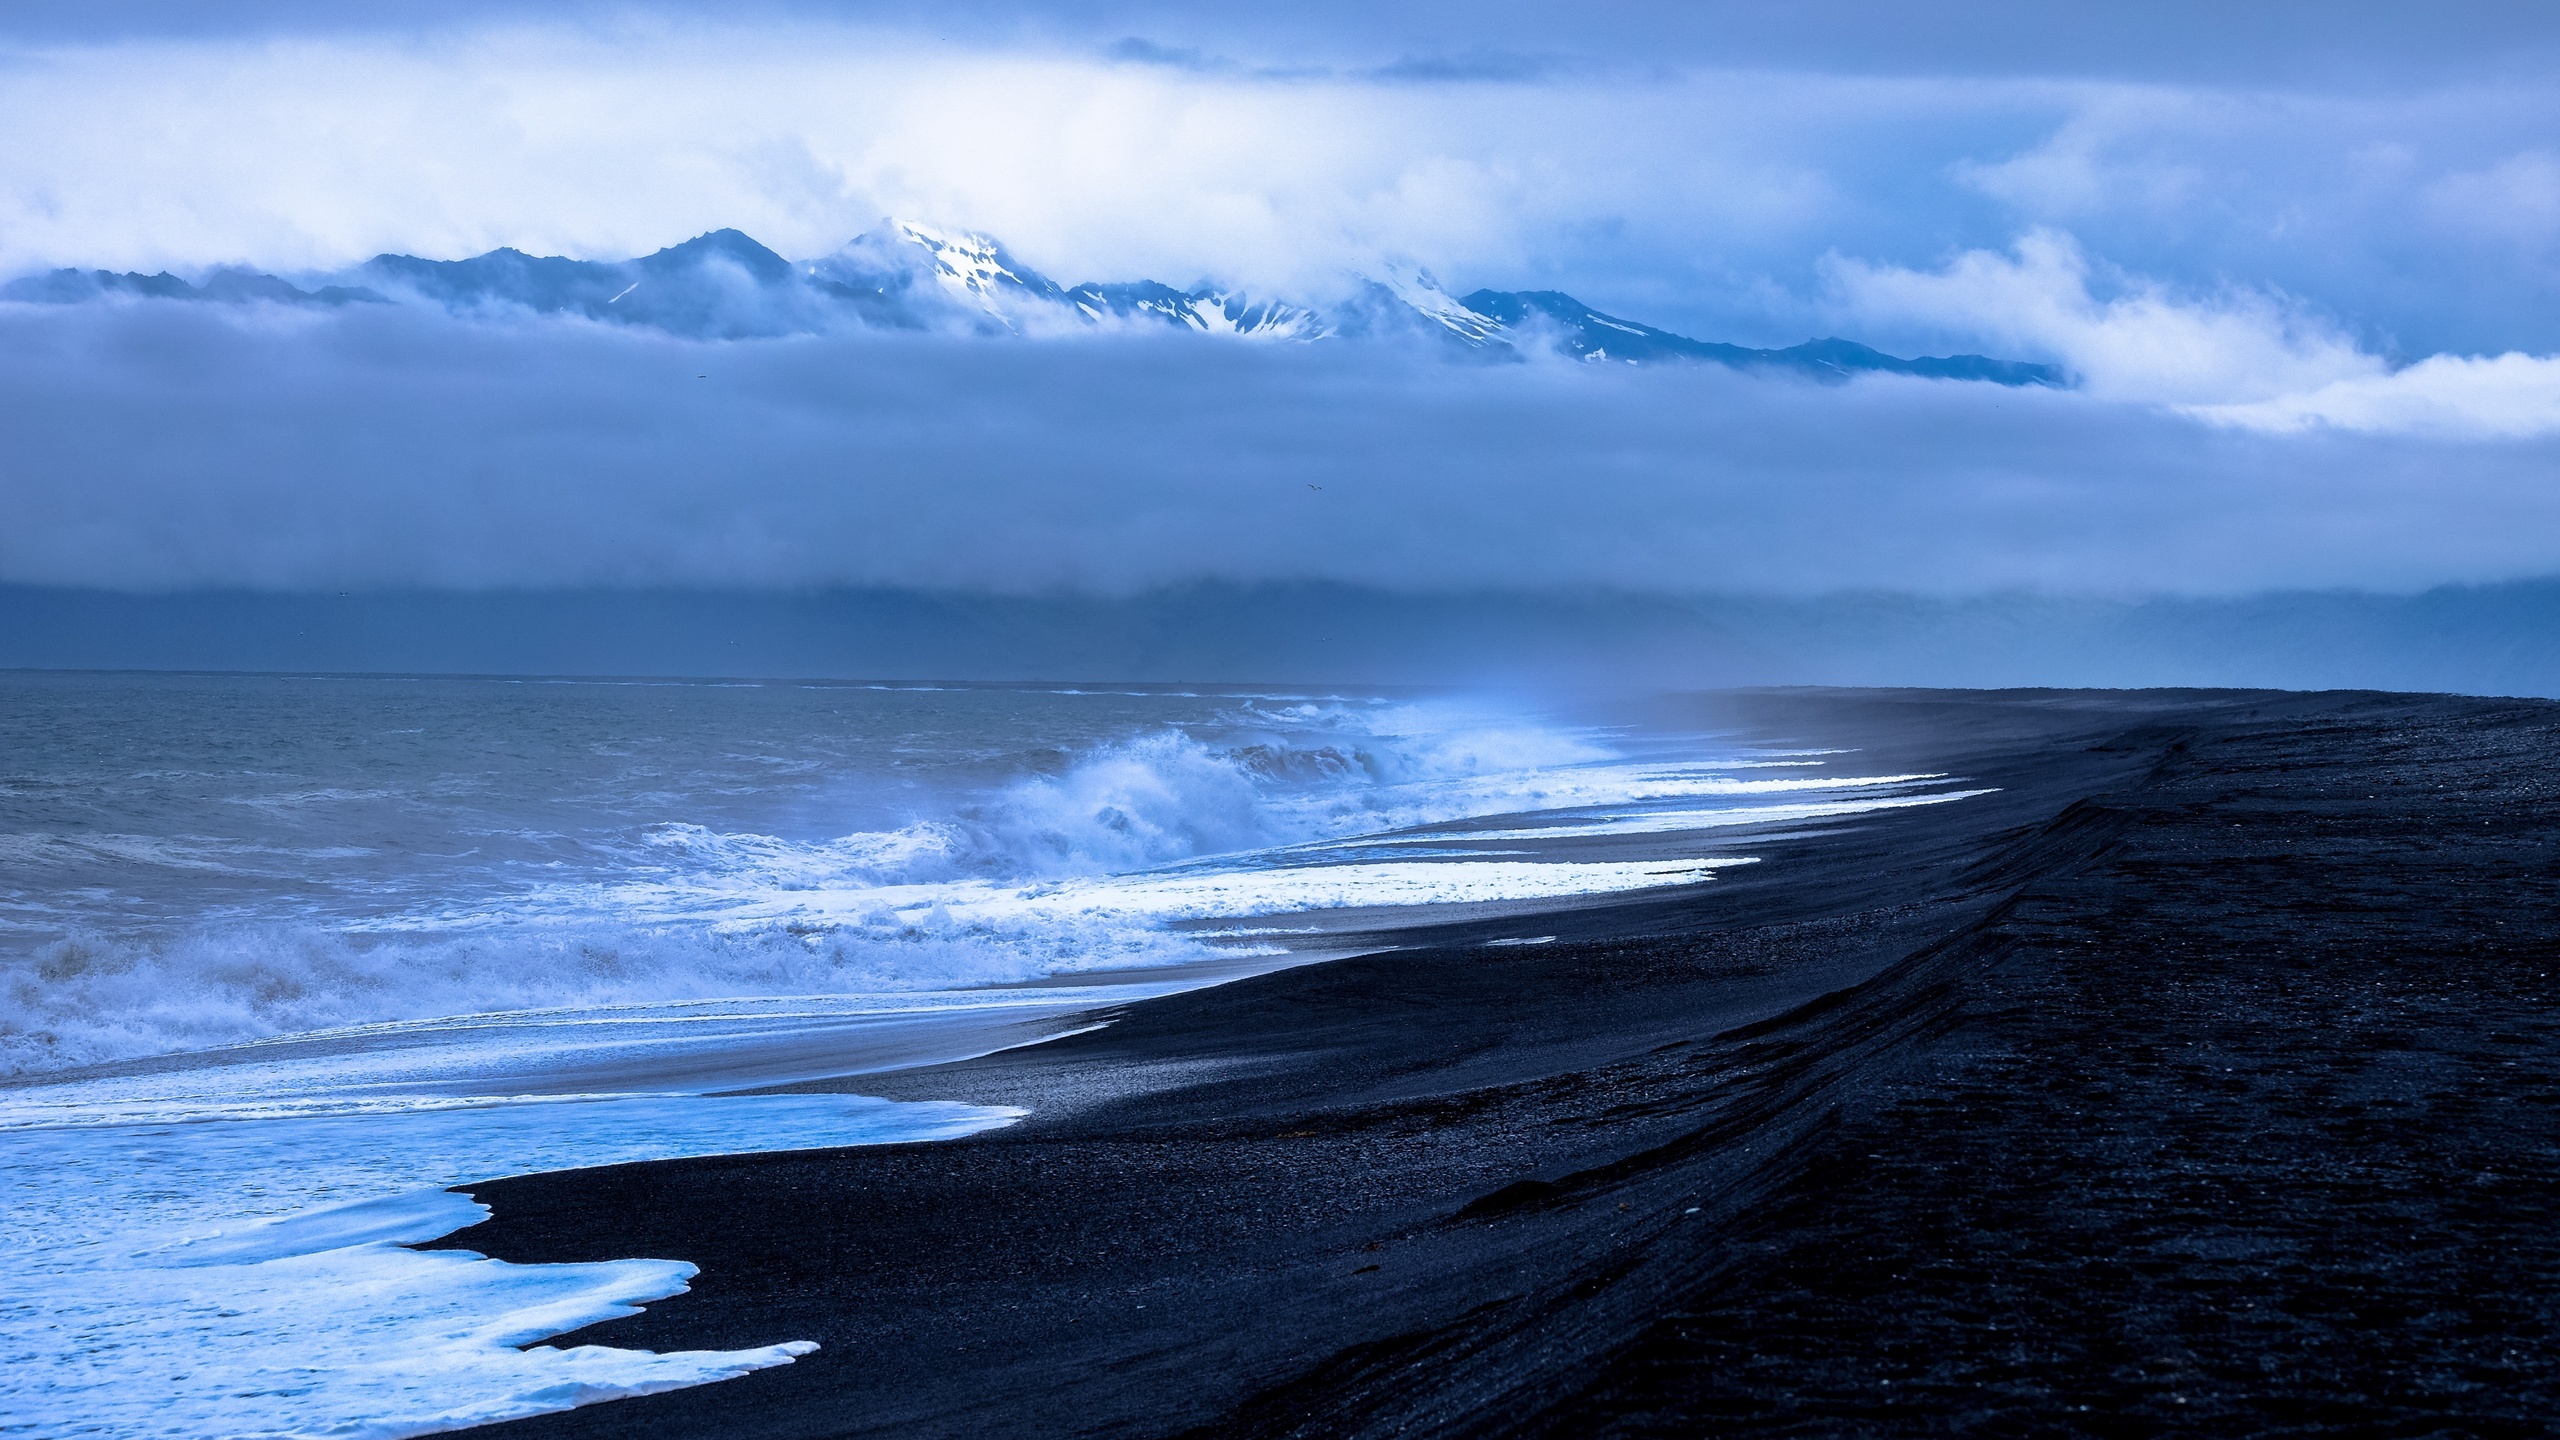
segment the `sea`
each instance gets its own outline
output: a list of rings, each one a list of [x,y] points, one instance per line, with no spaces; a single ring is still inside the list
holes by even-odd
[[[1855,753],[1734,738],[1678,696],[1587,698],[1272,688],[1,672],[0,693],[0,1435],[396,1438],[747,1375],[815,1348],[787,1334],[753,1350],[667,1353],[539,1342],[683,1292],[694,1271],[681,1256],[533,1267],[415,1246],[487,1218],[459,1185],[506,1175],[682,1156],[956,1138],[1021,1120],[1007,1107],[741,1090],[960,1059],[1081,1030],[1112,1005],[1398,944],[1460,920],[1483,945],[1547,943],[1540,916],[1711,886],[1774,836],[1813,834],[1886,808],[1957,803],[1979,792],[1952,776],[1882,772]]]

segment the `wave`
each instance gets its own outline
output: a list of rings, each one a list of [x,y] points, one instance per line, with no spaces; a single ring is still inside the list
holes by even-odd
[[[1308,702],[1243,708],[1213,737],[1169,726],[1094,748],[1054,775],[1028,775],[950,818],[895,836],[850,837],[860,847],[913,860],[938,852],[956,873],[1008,878],[1112,873],[1320,838],[1416,824],[1537,803],[1539,776],[1613,758],[1610,750],[1581,733],[1510,724],[1434,706],[1373,707]],[[936,878],[912,869],[882,880]]]
[[[1011,764],[991,785],[919,799],[905,824],[814,840],[679,821],[588,837],[582,856],[391,876],[371,910],[343,898],[329,911],[303,886],[268,905],[209,905],[185,923],[124,933],[77,922],[0,965],[0,1073],[21,1074],[321,1029],[515,1009],[788,995],[836,995],[979,986],[1267,952],[1284,925],[1223,923],[1329,909],[1558,899],[1698,882],[1732,859],[1633,863],[1541,854],[1534,844],[1561,836],[1712,827],[1718,814],[1701,803],[1858,788],[1899,792],[1925,776],[1840,777],[1778,772],[1819,762],[1779,757],[1708,764],[1630,759],[1611,736],[1450,704],[1245,700],[1205,723],[1156,725]],[[167,869],[329,867],[318,850],[174,837],[19,837],[10,842],[75,868],[101,861]],[[1429,828],[1543,813],[1585,824],[1470,831]],[[1766,819],[1847,814],[1863,801],[1764,810]]]
[[[374,934],[309,926],[196,930],[172,942],[133,944],[80,935],[50,944],[0,986],[0,1073],[20,1074],[372,1022],[505,1010],[763,995],[853,994],[996,985],[1053,976],[1277,953],[1269,924],[1177,931],[1174,921],[1253,920],[1324,910],[1556,899],[1696,883],[1743,858],[1603,863],[1446,860],[1161,873],[1010,884],[983,881],[824,890],[728,889],[725,908],[698,893],[668,896],[634,884],[590,905],[591,919],[491,917],[441,933]]]
[[[1049,775],[1027,775],[940,818],[813,843],[678,823],[653,827],[629,859],[629,874],[678,876],[763,890],[882,886],[964,879],[1014,880],[1111,874],[1482,817],[1562,808],[1907,783],[1926,776],[1742,778],[1733,773],[1818,763],[1788,759],[1722,761],[1711,766],[1628,762],[1588,733],[1474,722],[1435,707],[1407,706],[1380,712],[1340,705],[1303,704],[1236,716],[1240,731],[1212,740],[1172,726],[1096,747]]]

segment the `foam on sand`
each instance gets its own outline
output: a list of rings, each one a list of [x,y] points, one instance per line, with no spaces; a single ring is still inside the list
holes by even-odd
[[[403,1111],[283,1119],[133,1123],[130,1105],[87,1122],[57,1107],[43,1124],[0,1124],[0,1208],[10,1215],[0,1260],[0,1413],[38,1433],[106,1436],[391,1437],[422,1434],[740,1376],[816,1349],[790,1340],[742,1350],[656,1353],[589,1345],[564,1350],[534,1343],[684,1291],[695,1267],[677,1260],[637,1259],[574,1265],[513,1265],[465,1252],[405,1249],[486,1219],[485,1207],[439,1186],[497,1175],[694,1155],[947,1138],[1010,1122],[1020,1111],[946,1103],[897,1103],[852,1096],[655,1097],[423,1106]]]

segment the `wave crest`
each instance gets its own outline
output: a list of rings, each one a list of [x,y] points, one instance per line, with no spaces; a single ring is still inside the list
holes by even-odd
[[[22,1073],[349,1025],[517,1009],[766,995],[863,993],[1010,983],[1081,971],[1155,966],[1236,953],[1172,924],[1254,911],[1255,875],[1269,875],[1276,910],[1359,904],[1366,883],[1389,905],[1476,894],[1469,884],[1412,870],[1356,884],[1347,869],[1306,884],[1307,853],[1284,859],[1286,847],[1481,816],[1637,798],[1665,788],[1665,771],[1622,763],[1593,735],[1443,704],[1247,703],[1202,726],[1159,725],[1018,765],[1011,776],[969,794],[922,799],[906,824],[813,840],[675,821],[593,838],[586,860],[493,865],[389,913],[361,913],[361,903],[282,892],[265,914],[246,906],[123,935],[90,926],[0,961],[0,1073]],[[1640,876],[1571,880],[1559,870],[1505,881],[1540,895],[1650,883]]]

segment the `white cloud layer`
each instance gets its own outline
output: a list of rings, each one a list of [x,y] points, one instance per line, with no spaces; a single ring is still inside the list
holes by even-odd
[[[2092,265],[2068,234],[2041,229],[2022,237],[2011,254],[1970,250],[1934,273],[1838,259],[1832,273],[1853,314],[1872,320],[1971,328],[2003,346],[2057,356],[2100,398],[2172,403],[2264,401],[2380,372],[2383,362],[2362,352],[2351,338],[2263,293],[2236,290],[2202,300],[2181,300],[2156,281],[2110,275],[2115,293],[2103,299],[2091,293]]]
[[[2394,372],[2340,379],[2304,392],[2252,402],[2188,407],[2191,413],[2216,423],[2275,432],[2300,432],[2324,426],[2351,432],[2413,434],[2458,438],[2522,438],[2560,433],[2560,357],[2511,353],[2494,357],[2436,356]]]
[[[1790,344],[1833,322],[1818,259],[1828,252],[1919,272],[2042,228],[2185,293],[2283,293],[2377,353],[2543,353],[2560,333],[2560,90],[2481,75],[2308,91],[2001,74],[1998,78],[1714,67],[1712,44],[1649,55],[1635,23],[1611,25],[1613,55],[1564,65],[1492,51],[1370,69],[1332,65],[1264,73],[1269,47],[1231,63],[1158,45],[1175,63],[1139,63],[1080,29],[1061,43],[1027,22],[936,29],[588,17],[575,24],[471,20],[417,33],[296,31],[39,45],[0,58],[0,272],[54,265],[335,267],[386,249],[452,257],[498,246],[612,259],[731,225],[798,256],[823,253],[888,213],[989,230],[1066,278],[1219,279],[1304,288],[1386,255],[1411,255],[1465,288],[1566,288],[1603,307],[1719,340]],[[1984,332],[1951,316],[1944,327],[1858,337],[1898,349],[1974,345]]]
[[[0,128],[17,139],[0,163],[0,270],[60,264],[342,266],[390,249],[450,258],[504,245],[591,258],[621,258],[727,225],[796,256],[821,255],[888,214],[993,232],[1068,279],[1231,275],[1300,288],[1395,253],[1476,265],[1516,264],[1539,234],[1614,214],[1669,145],[1682,150],[1682,229],[1765,229],[1820,201],[1821,182],[1792,157],[1720,139],[1718,121],[1752,96],[1594,84],[1517,93],[1508,85],[1411,86],[1316,78],[1273,80],[1023,50],[953,50],[894,33],[646,31],[618,35],[516,29],[421,41],[158,44],[45,53],[0,85]]]
[[[2279,295],[2235,287],[2212,295],[2182,297],[2160,282],[2095,267],[2069,234],[2040,229],[2021,238],[2011,252],[1967,251],[1933,272],[1835,258],[1831,276],[1849,314],[1868,322],[1970,328],[2016,350],[2058,358],[2092,397],[2173,406],[2217,424],[2277,432],[2297,432],[2320,426],[2360,432],[2508,438],[2560,433],[2560,358],[2512,352],[2495,358],[2440,355],[2396,369],[2339,329]]]

